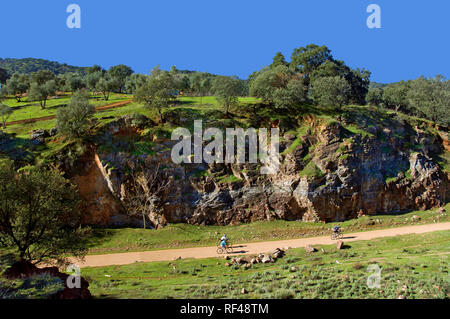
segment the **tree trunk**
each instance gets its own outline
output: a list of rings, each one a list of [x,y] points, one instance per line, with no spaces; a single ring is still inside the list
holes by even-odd
[[[143,212],[142,217],[143,215],[143,228],[146,229],[146,224],[145,215]]]
[[[164,117],[163,119],[162,111],[160,107],[158,107],[158,111],[160,118],[161,123],[164,123]]]

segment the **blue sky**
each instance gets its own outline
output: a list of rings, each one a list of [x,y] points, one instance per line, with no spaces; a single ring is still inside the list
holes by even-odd
[[[291,0],[257,0],[163,0],[129,0],[125,1],[111,0],[39,0],[2,1],[0,8],[0,57],[24,58],[29,57],[43,58],[80,66],[99,64],[106,68],[121,63],[129,65],[137,72],[146,73],[157,64],[166,69],[175,64],[180,69],[189,69],[229,75],[236,75],[245,78],[252,72],[270,63],[277,50],[289,57],[293,49],[311,43],[329,46],[335,58],[343,60],[352,67],[363,67],[372,71],[372,81],[389,82],[439,74],[450,77],[450,36],[450,0],[415,1],[411,0]],[[70,3],[77,3],[81,8],[82,28],[77,30],[66,28],[66,8]],[[366,25],[366,8],[371,2],[381,6],[382,29],[368,29]]]

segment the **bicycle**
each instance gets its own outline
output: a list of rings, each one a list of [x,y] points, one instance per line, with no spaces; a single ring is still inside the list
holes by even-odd
[[[331,236],[331,240],[341,239],[343,238],[343,234],[341,230],[337,231],[339,232],[334,232],[334,230]]]
[[[221,241],[219,241],[217,247],[217,253],[220,254],[228,254],[233,252],[233,248],[231,242],[227,242],[227,245],[224,247],[223,248],[220,244]]]

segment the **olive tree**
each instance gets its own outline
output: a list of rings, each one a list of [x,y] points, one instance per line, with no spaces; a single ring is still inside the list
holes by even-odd
[[[160,118],[160,122],[164,123],[164,117],[162,111],[163,109],[168,107],[176,97],[176,89],[173,77],[169,72],[161,70],[157,65],[152,71],[147,80],[137,88],[134,97],[135,101],[145,103],[146,107],[156,109]]]
[[[22,261],[30,262],[35,264],[45,261],[55,261],[62,263],[67,262],[67,256],[83,257],[86,253],[86,242],[88,230],[80,227],[81,215],[78,208],[79,200],[77,189],[65,179],[61,173],[55,169],[31,168],[17,172],[13,168],[13,162],[7,160],[0,162],[0,245],[13,250]]]
[[[327,106],[336,107],[340,112],[342,105],[347,104],[351,91],[351,87],[347,81],[344,78],[337,76],[333,77],[323,77],[315,79],[311,84],[311,94],[315,102],[322,105]]]
[[[32,82],[28,91],[28,98],[32,101],[39,101],[41,108],[44,109],[46,108],[46,103],[48,99],[50,96],[55,94],[56,90],[56,81],[54,80],[50,80],[42,84],[40,84],[37,82]]]
[[[434,78],[429,79],[422,77],[410,82],[408,91],[406,95],[410,106],[431,120],[446,125],[450,124],[450,81],[445,81],[443,76],[438,75]]]
[[[115,88],[117,86],[116,81],[108,76],[104,76],[106,77],[100,77],[97,82],[96,85],[96,90],[102,93],[103,96],[105,101],[108,101],[109,99],[110,94]]]
[[[7,105],[0,103],[0,116],[2,120],[2,125],[4,130],[6,127],[6,122],[9,117],[13,112],[13,109]]]
[[[22,95],[27,92],[27,91],[29,87],[29,79],[27,75],[15,73],[12,77],[7,80],[6,84],[3,89],[5,93],[12,95],[16,98],[17,102],[21,102]]]
[[[95,107],[89,103],[89,92],[79,91],[73,95],[69,104],[65,107],[59,110],[57,114],[57,127],[59,132],[66,135],[71,138],[82,138],[87,135],[90,124],[90,120],[95,112]]]
[[[394,107],[397,112],[402,108],[406,108],[408,105],[407,96],[408,90],[408,86],[406,82],[402,81],[401,82],[389,84],[383,90],[383,101],[387,107]]]
[[[238,104],[238,96],[240,96],[242,92],[242,85],[240,80],[236,78],[232,77],[221,76],[214,79],[212,90],[214,91],[215,97],[219,104],[220,104],[225,108],[225,112],[228,116],[230,107]]]
[[[383,99],[383,91],[381,88],[377,88],[373,87],[375,88],[370,88],[367,93],[365,98],[367,103],[374,106],[378,106],[382,103]]]

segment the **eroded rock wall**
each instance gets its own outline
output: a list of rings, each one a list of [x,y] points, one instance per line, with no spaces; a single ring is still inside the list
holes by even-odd
[[[337,122],[322,123],[310,119],[312,130],[294,144],[295,136],[286,132],[280,144],[282,166],[276,175],[260,175],[258,164],[173,164],[170,154],[174,141],[139,136],[141,140],[150,139],[154,145],[152,154],[134,154],[130,152],[93,152],[82,160],[84,169],[71,179],[78,185],[85,204],[84,209],[87,223],[106,225],[133,224],[139,225],[142,221],[138,218],[128,218],[122,204],[132,192],[129,169],[137,163],[144,163],[146,171],[164,167],[169,176],[173,176],[174,182],[162,193],[154,210],[147,213],[148,221],[155,227],[161,227],[170,222],[184,222],[196,224],[217,224],[222,225],[260,220],[278,219],[312,221],[340,221],[366,214],[388,213],[411,210],[422,210],[443,205],[449,198],[449,177],[433,159],[433,155],[443,151],[443,140],[411,127],[408,123],[400,121],[390,125],[369,126],[365,134],[354,134]],[[108,139],[121,131],[132,136],[140,134],[138,130],[128,128],[133,125],[125,119],[107,129]],[[411,150],[411,145],[421,145],[421,147]],[[308,173],[312,167],[316,170],[315,174]]]

